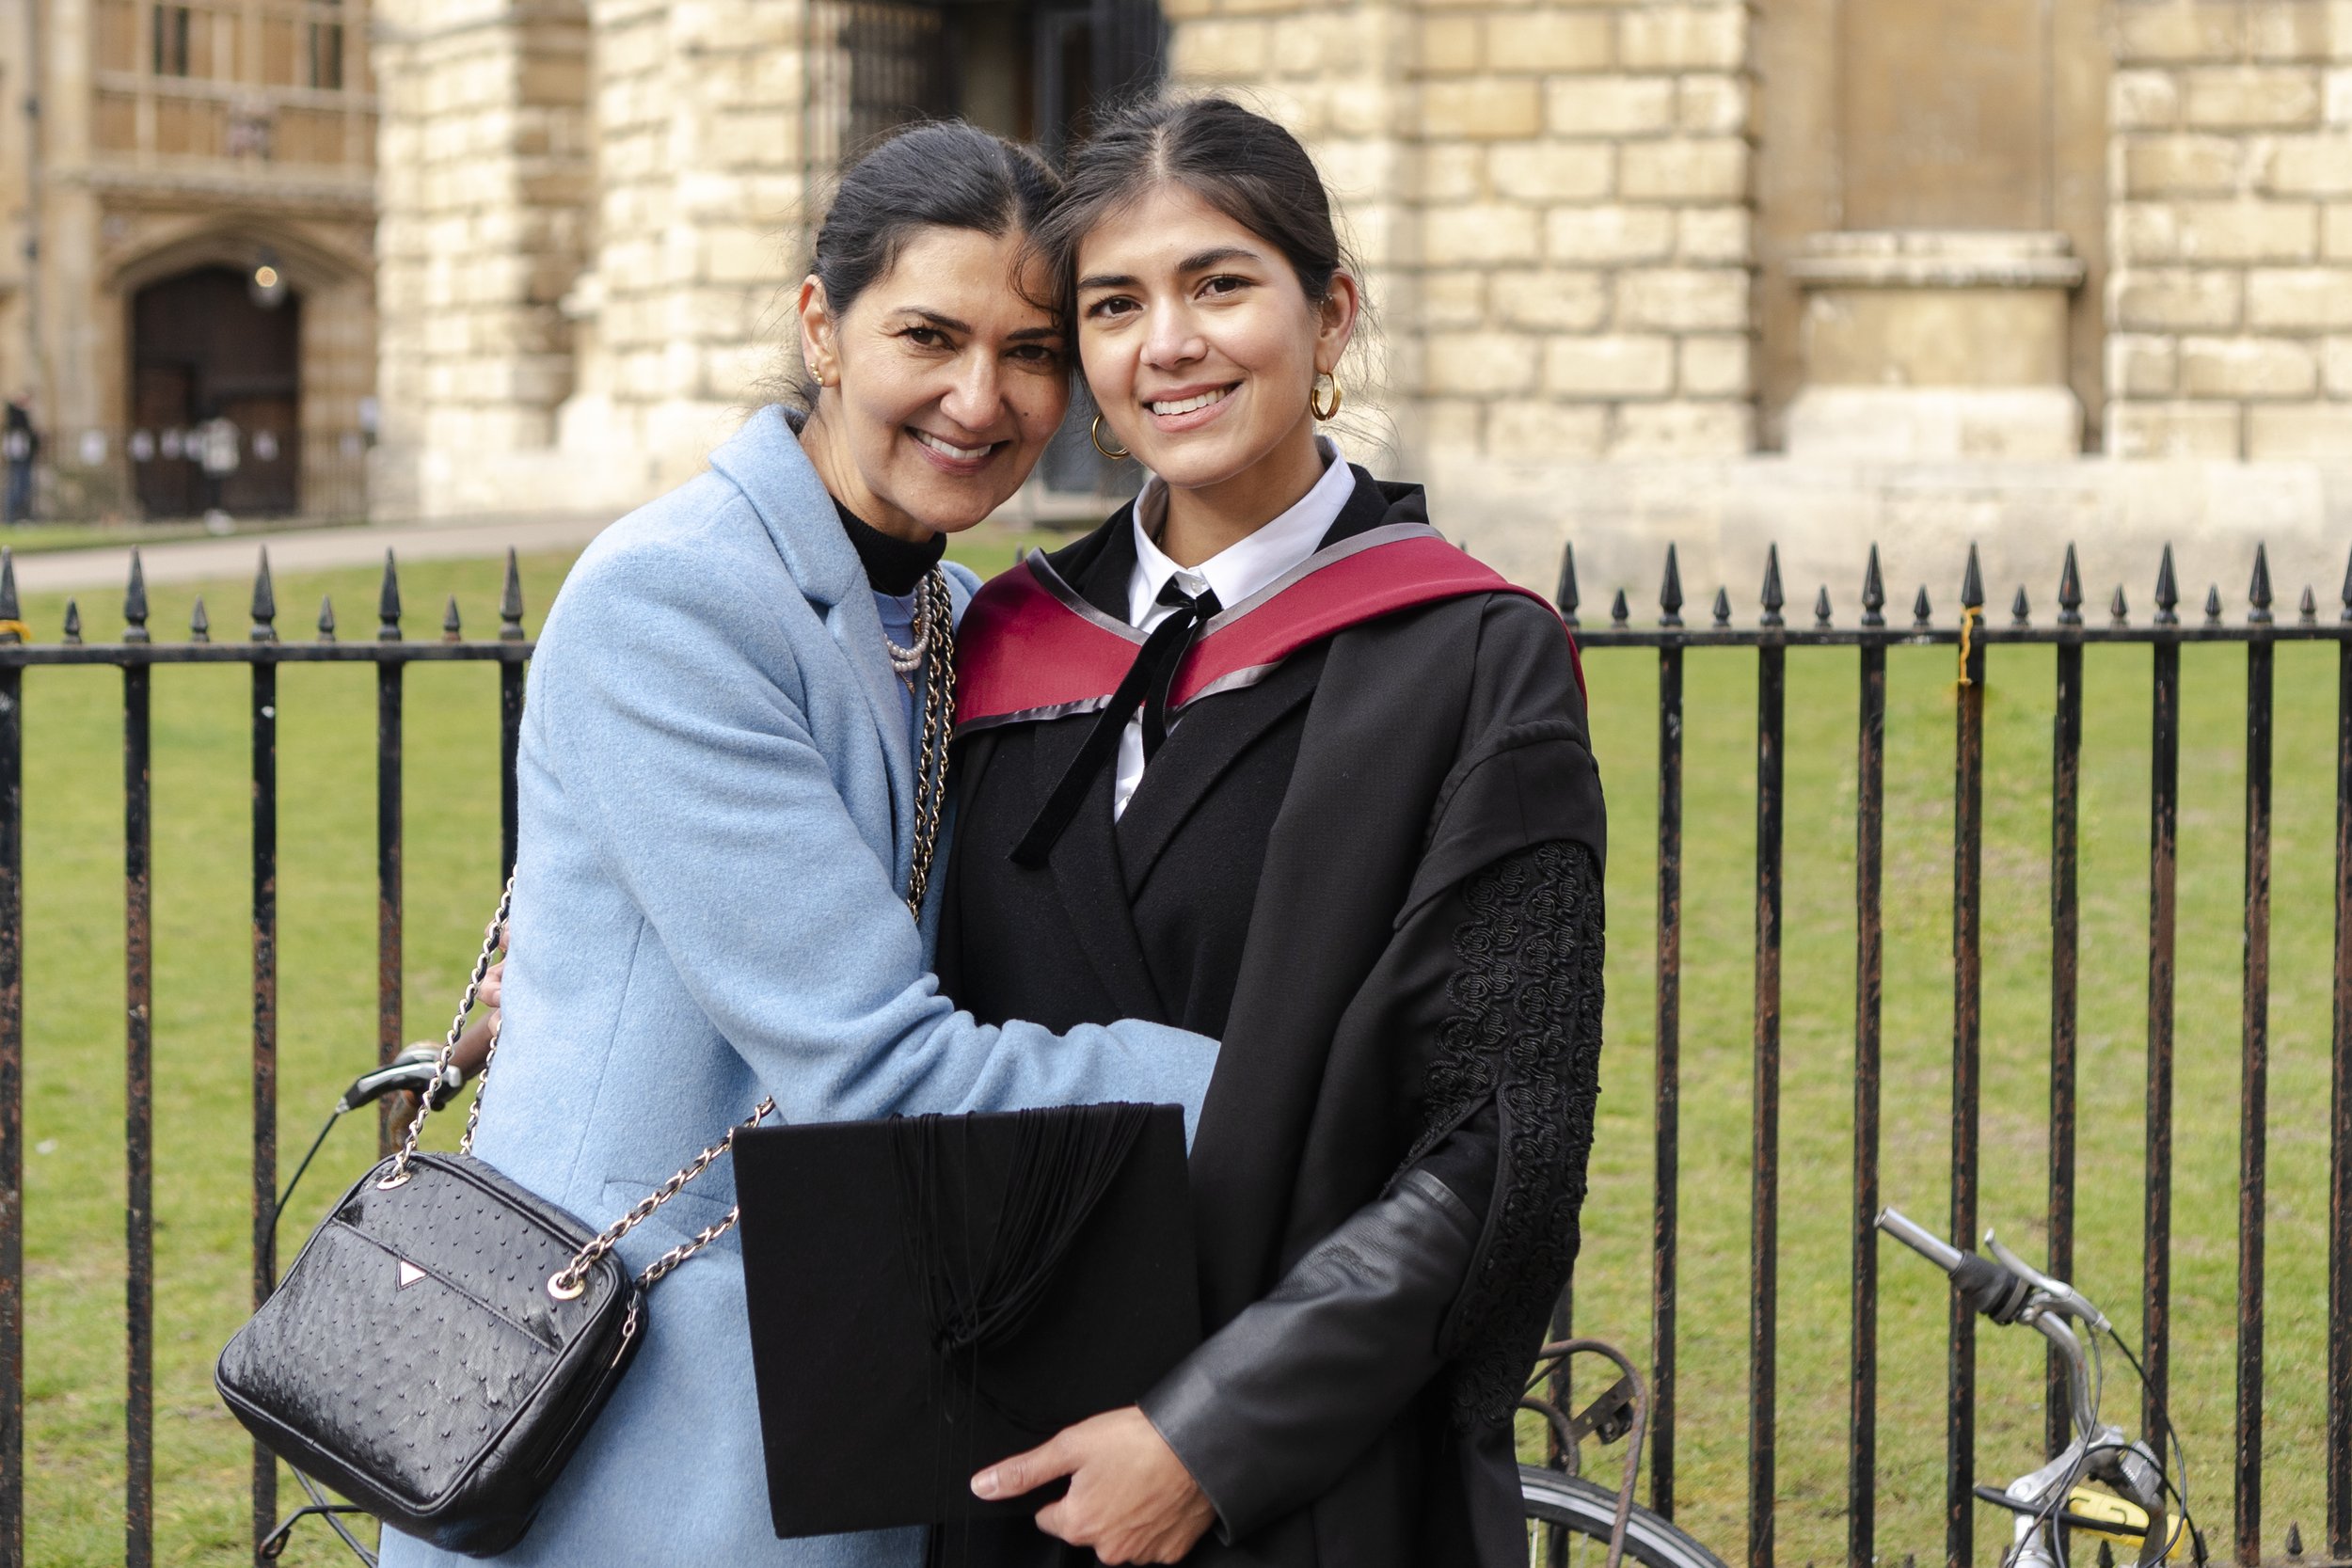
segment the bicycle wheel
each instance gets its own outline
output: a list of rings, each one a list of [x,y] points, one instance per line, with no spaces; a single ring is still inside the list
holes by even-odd
[[[1593,1481],[1522,1464],[1519,1470],[1526,1522],[1529,1568],[1602,1568],[1615,1519],[1616,1493]],[[1667,1521],[1636,1505],[1629,1515],[1623,1560],[1653,1568],[1724,1568],[1724,1564],[1703,1545]]]

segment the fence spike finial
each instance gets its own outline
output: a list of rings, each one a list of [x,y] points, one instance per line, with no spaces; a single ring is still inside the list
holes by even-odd
[[[2204,622],[2209,626],[2216,626],[2221,623],[2222,606],[2217,584],[2210,586],[2204,607]]]
[[[1914,628],[1927,628],[1931,623],[1931,608],[1927,588],[1922,584],[1917,590],[1914,606]]]
[[[442,629],[442,640],[446,642],[454,642],[462,640],[462,626],[458,603],[455,594],[452,593],[448,597]]]
[[[334,642],[336,639],[336,622],[330,594],[323,594],[317,620],[317,640],[322,642]]]
[[[1759,624],[1767,627],[1777,627],[1783,625],[1782,610],[1785,602],[1776,544],[1768,545],[1768,554],[1760,599],[1764,612]]]
[[[1818,629],[1828,629],[1832,623],[1832,609],[1826,584],[1819,585],[1814,610],[1816,626]]]
[[[2340,619],[2346,622],[2352,622],[2352,561],[2348,561],[2346,573],[2341,594],[2344,608]]]
[[[70,597],[66,608],[62,640],[67,645],[79,645],[82,641],[82,622],[77,600]]]
[[[2074,545],[2071,542],[2067,545],[2058,594],[2059,610],[2058,622],[2059,626],[2078,626],[2082,624],[2081,609],[2083,594]]]
[[[0,620],[12,622],[21,621],[22,615],[14,574],[12,547],[0,546]],[[17,634],[12,631],[6,634],[8,639],[23,641]]]
[[[1629,606],[1624,590],[1620,587],[1613,595],[1610,612],[1611,623],[1613,626],[1624,627],[1629,621]]]
[[[393,551],[388,547],[385,554],[385,565],[379,595],[379,619],[378,641],[400,641],[403,635],[400,625],[402,607]]]
[[[1711,607],[1711,618],[1715,627],[1728,627],[1731,615],[1731,608],[1726,588],[1720,586]],[[2352,619],[2352,614],[2348,614],[2346,619]]]
[[[2110,612],[2112,623],[2119,627],[2128,624],[2128,604],[2123,587],[2119,583],[2114,591],[2110,604]]]
[[[2026,627],[2030,624],[2030,608],[2026,589],[2021,583],[2016,589],[2011,607],[2011,621],[2013,626]]]
[[[129,578],[125,595],[123,612],[126,625],[122,640],[126,643],[145,643],[151,640],[146,624],[150,611],[139,549],[135,546],[131,550]]]
[[[262,546],[249,608],[251,620],[249,641],[275,641],[278,636],[273,622],[277,613],[272,575],[266,546]]]
[[[1660,622],[1661,626],[1679,626],[1683,624],[1679,613],[1684,602],[1683,589],[1680,578],[1677,546],[1670,542],[1668,548],[1659,601],[1661,611]]]
[[[1878,547],[1874,542],[1869,548],[1861,599],[1863,610],[1862,626],[1869,628],[1882,627],[1885,624],[1883,613],[1885,598]]]
[[[1985,598],[1977,544],[1972,541],[1969,547],[1961,592],[1961,603],[1963,610],[1983,610]]]
[[[2249,593],[2250,609],[2248,618],[2249,625],[2267,625],[2272,623],[2273,592],[2265,544],[2258,542],[2251,580]]]
[[[2168,543],[2163,548],[2154,596],[2156,610],[2155,624],[2159,626],[2173,626],[2178,624],[2177,607],[2178,597],[2171,546]]]
[[[2316,624],[2316,599],[2312,589],[2307,584],[2302,591],[2298,608],[2298,618],[2300,625],[2311,626]]]
[[[1565,624],[1571,627],[1578,626],[1579,591],[1572,541],[1564,542],[1558,580],[1555,594],[1555,603]]]
[[[203,597],[199,594],[195,599],[190,621],[190,641],[198,643],[206,643],[210,641],[210,629],[208,614]]]
[[[501,641],[518,641],[526,639],[523,625],[524,604],[516,554],[514,547],[509,546],[506,553],[505,573],[499,610],[501,622],[499,637]]]

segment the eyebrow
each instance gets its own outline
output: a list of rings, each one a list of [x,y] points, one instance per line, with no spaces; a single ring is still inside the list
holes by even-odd
[[[901,314],[914,316],[934,326],[944,330],[970,334],[974,329],[966,322],[920,307],[902,307]],[[1061,328],[1053,325],[1018,329],[1007,335],[1010,341],[1058,340],[1062,335]]]
[[[1196,253],[1183,260],[1176,268],[1178,274],[1193,274],[1233,261],[1262,261],[1263,258],[1255,251],[1244,246],[1228,245],[1214,247]],[[1095,275],[1080,279],[1076,286],[1080,291],[1103,288],[1129,288],[1136,286],[1138,280],[1127,275]]]

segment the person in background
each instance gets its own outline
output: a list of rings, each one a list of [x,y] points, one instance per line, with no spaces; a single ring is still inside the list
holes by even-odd
[[[5,451],[7,465],[5,508],[0,510],[0,520],[11,525],[28,521],[32,515],[34,466],[41,445],[31,417],[31,392],[22,390],[8,399],[4,432],[0,432],[0,451]]]

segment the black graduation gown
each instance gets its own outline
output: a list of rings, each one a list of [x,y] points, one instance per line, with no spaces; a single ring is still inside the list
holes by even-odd
[[[1203,1318],[1214,1338],[1266,1297],[1299,1293],[1294,1271],[1423,1166],[1468,1198],[1463,1256],[1431,1312],[1378,1323],[1359,1313],[1355,1374],[1278,1395],[1312,1401],[1343,1381],[1358,1407],[1304,1427],[1323,1441],[1268,1443],[1279,1423],[1235,1417],[1232,1445],[1279,1450],[1229,1456],[1260,1492],[1187,1560],[1198,1564],[1501,1568],[1524,1557],[1508,1408],[1573,1259],[1597,1070],[1602,806],[1572,646],[1553,612],[1519,594],[1469,593],[1352,625],[1184,707],[1122,816],[1111,816],[1112,769],[1105,766],[1041,867],[1009,858],[1095,721],[1086,710],[978,730],[958,742],[958,817],[938,965],[948,992],[985,1021],[1022,1017],[1057,1027],[1137,1016],[1220,1037],[1225,1044],[1192,1151]],[[1110,620],[1123,622],[1134,538],[1125,511],[1048,560],[1065,583]],[[1378,483],[1363,471],[1323,547],[1425,520],[1419,488]]]

